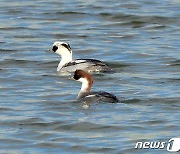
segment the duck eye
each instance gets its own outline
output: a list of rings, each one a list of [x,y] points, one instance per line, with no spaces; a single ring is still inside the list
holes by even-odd
[[[58,48],[55,44],[52,49],[55,53]]]
[[[73,78],[76,80],[78,80],[80,77],[80,75],[75,73]]]

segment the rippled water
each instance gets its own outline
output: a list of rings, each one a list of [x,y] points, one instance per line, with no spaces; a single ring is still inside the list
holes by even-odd
[[[163,141],[167,142],[171,137],[179,137],[180,123],[179,119],[180,101],[180,55],[179,50],[180,46],[179,42],[180,34],[180,1],[176,0],[171,0],[147,1],[143,0],[133,1],[107,1],[103,0],[99,1],[94,0],[88,1],[77,0],[77,1],[68,0],[64,2],[56,0],[19,1],[1,0],[0,5],[0,88],[1,92],[0,101],[0,153],[40,153],[44,152],[49,153],[116,153],[164,153],[167,149],[134,149],[136,142],[141,141]],[[51,47],[53,42],[59,40],[69,42],[76,58],[96,58],[104,61],[116,70],[114,74],[95,74],[93,89],[98,90],[104,90],[114,93],[122,102],[118,104],[110,104],[106,103],[98,104],[92,104],[88,110],[82,109],[80,102],[75,101],[78,92],[80,88],[80,83],[75,82],[56,72],[56,68],[60,59],[56,54],[48,52]]]

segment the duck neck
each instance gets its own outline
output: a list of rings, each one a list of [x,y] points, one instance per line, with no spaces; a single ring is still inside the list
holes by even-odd
[[[90,92],[92,85],[93,81],[91,80],[87,80],[86,78],[82,78],[81,80],[82,84],[81,89],[79,93],[77,98],[82,98],[86,93]]]
[[[71,52],[64,54],[61,55],[61,60],[58,66],[57,71],[58,71],[66,64],[72,61],[72,52],[70,53]]]

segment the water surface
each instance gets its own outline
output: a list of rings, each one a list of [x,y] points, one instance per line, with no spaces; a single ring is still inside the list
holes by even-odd
[[[134,149],[136,142],[141,141],[162,141],[166,142],[173,137],[179,137],[180,82],[180,57],[179,50],[180,46],[179,42],[180,34],[180,2],[177,0],[166,0],[152,1],[148,2],[144,0],[119,2],[115,1],[107,1],[103,0],[99,1],[93,0],[84,2],[79,0],[75,1],[69,0],[64,2],[55,0],[20,1],[2,0],[0,3],[0,31],[1,35],[0,40],[0,88],[1,92],[0,103],[0,153],[40,153],[44,152],[49,153],[164,153],[167,149],[150,150]],[[53,42],[58,40],[70,43],[75,58],[93,58],[103,60],[115,69],[115,73],[109,74],[94,74],[94,81],[93,90],[104,90],[115,94],[122,102],[117,104],[99,103],[93,103],[88,110],[82,109],[80,102],[75,101],[78,92],[80,88],[80,83],[69,80],[68,77],[56,72],[56,68],[61,57],[47,51],[52,47]]]

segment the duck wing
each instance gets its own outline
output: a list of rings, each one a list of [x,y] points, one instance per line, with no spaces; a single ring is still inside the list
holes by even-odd
[[[89,72],[96,71],[104,72],[109,71],[111,71],[111,68],[106,64],[99,60],[93,59],[77,59],[75,60],[70,62],[66,64],[62,67],[62,70],[66,70],[71,72],[75,71],[76,69],[80,69],[85,70]],[[69,70],[68,67],[70,67],[71,65],[71,69]]]

